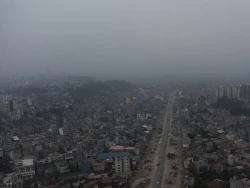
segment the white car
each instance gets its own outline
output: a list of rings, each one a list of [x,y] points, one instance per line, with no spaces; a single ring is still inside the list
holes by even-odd
[[[156,183],[159,184],[159,182]]]

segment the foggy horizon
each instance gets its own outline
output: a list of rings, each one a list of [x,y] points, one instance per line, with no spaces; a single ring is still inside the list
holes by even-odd
[[[249,50],[250,46],[250,22],[250,2],[243,0],[236,1],[232,0],[210,1],[191,0],[187,2],[181,1],[130,1],[117,1],[111,0],[102,2],[96,1],[74,1],[58,0],[50,1],[46,0],[40,1],[25,0],[21,1],[11,0],[1,0],[0,5],[0,75],[27,75],[46,74],[48,69],[57,74],[61,72],[78,75],[89,76],[100,78],[120,78],[124,79],[139,78],[156,78],[166,75],[179,75],[195,77],[208,77],[233,74],[234,77],[245,75],[249,76],[250,60]]]

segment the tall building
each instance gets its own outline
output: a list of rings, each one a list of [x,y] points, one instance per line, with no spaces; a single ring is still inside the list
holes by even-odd
[[[246,99],[246,98],[248,95],[250,100],[250,87],[248,87],[245,85],[236,85],[238,86],[232,85],[228,85],[226,86],[220,86],[216,88],[216,95],[217,99],[221,99],[220,98],[226,97],[230,99]]]
[[[240,90],[241,86],[239,85],[235,86],[232,86],[232,98],[239,99],[240,97]]]
[[[132,164],[130,162],[131,158],[131,154],[127,152],[122,152],[118,153],[121,155],[115,157],[115,171],[118,176],[129,176],[131,173],[130,165]]]
[[[5,114],[7,115],[10,111],[10,105],[8,101],[0,101],[0,113]]]
[[[246,91],[245,96],[246,94],[245,98],[246,100],[250,100],[250,84],[247,84],[246,87]]]
[[[22,160],[16,160],[15,163],[15,170],[17,175],[21,175],[23,178],[27,180],[28,179],[33,179],[33,178],[35,174],[35,168],[33,159],[26,159]]]
[[[247,95],[246,92],[247,94],[247,86],[248,85],[244,84],[242,86],[241,84],[240,93],[240,97],[241,99],[245,99]]]
[[[4,101],[4,102],[8,101],[12,99],[12,95],[4,94],[6,95],[0,95],[0,101]]]
[[[28,96],[27,98],[27,102],[28,106],[32,106],[33,104],[33,100],[31,96]]]
[[[224,86],[221,86],[217,87],[216,91],[216,95],[217,99],[219,99],[225,96],[226,95],[225,88]]]
[[[233,86],[226,86],[225,89],[225,96],[230,99],[233,98]]]
[[[19,120],[23,114],[24,112],[23,105],[23,101],[14,99],[15,100],[11,100],[9,101],[10,111],[11,112],[10,115],[13,120]]]

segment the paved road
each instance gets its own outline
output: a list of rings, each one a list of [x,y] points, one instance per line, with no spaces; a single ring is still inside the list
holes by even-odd
[[[168,105],[167,110],[164,121],[163,129],[162,134],[161,141],[158,147],[157,154],[157,164],[156,169],[154,173],[153,177],[151,181],[150,188],[161,188],[162,186],[162,182],[164,179],[163,177],[164,173],[165,163],[167,151],[168,141],[168,135],[170,132],[171,123],[172,115],[172,110],[174,102],[174,93],[171,93],[169,97]]]

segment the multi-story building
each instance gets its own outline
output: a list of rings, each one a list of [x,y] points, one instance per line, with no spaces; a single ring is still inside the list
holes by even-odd
[[[16,173],[8,173],[10,174],[5,174],[2,182],[2,187],[5,188],[13,188],[11,187],[19,188],[23,188],[23,178],[19,176],[16,175]],[[1,177],[1,172],[0,175]]]
[[[230,179],[230,188],[250,188],[250,180],[246,178],[242,178],[244,179]]]
[[[226,86],[225,89],[225,96],[230,99],[231,98],[233,98],[233,86]]]
[[[20,119],[24,112],[23,105],[22,101],[18,100],[11,100],[9,101],[10,107],[10,113],[11,111],[10,115],[13,120],[18,120]]]
[[[12,99],[12,95],[4,94],[6,95],[0,95],[0,101],[2,101],[6,102]]]
[[[242,99],[249,100],[250,98],[250,85],[244,84],[242,85],[234,85],[220,86],[216,88],[216,95],[217,99],[219,99],[225,97],[229,98],[230,99]]]
[[[21,175],[24,179],[33,179],[34,175],[35,175],[35,171],[34,160],[32,159],[25,159],[23,160],[19,160],[15,161],[15,171],[17,175]]]
[[[101,172],[105,170],[105,162],[101,161],[97,161],[93,163],[92,166],[94,171],[97,172],[101,171]]]
[[[244,84],[242,86],[241,84],[240,93],[240,98],[242,99],[246,99],[247,93],[247,86],[248,85]]]
[[[233,86],[232,89],[232,98],[234,98],[239,99],[240,97],[240,90],[241,86],[239,85],[235,86]]]
[[[32,96],[28,96],[27,99],[27,104],[28,106],[32,106],[33,105],[33,101]]]
[[[0,101],[0,113],[4,114],[8,114],[10,110],[10,105],[8,101]]]
[[[245,90],[245,98],[243,99],[247,100],[250,100],[250,84],[247,84]]]
[[[225,91],[225,87],[224,86],[220,86],[216,88],[216,95],[217,99],[219,99],[223,97],[224,97],[226,92]]]
[[[59,128],[59,134],[62,136],[64,136],[65,132],[64,130],[66,129],[62,128]]]
[[[130,168],[131,164],[130,162],[131,158],[131,154],[130,154],[127,152],[121,152],[120,155],[115,157],[115,162],[114,160],[115,167],[115,171],[118,176],[129,176],[131,174],[131,170]]]

